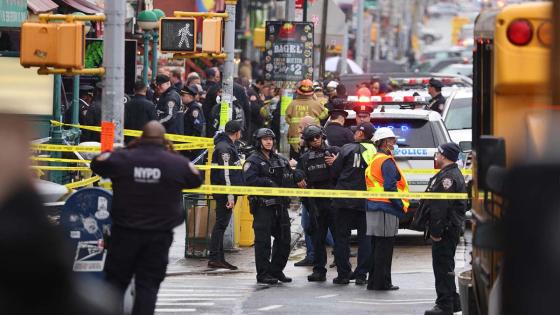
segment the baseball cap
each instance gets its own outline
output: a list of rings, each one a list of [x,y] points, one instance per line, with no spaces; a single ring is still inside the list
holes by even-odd
[[[359,130],[363,131],[366,139],[370,139],[372,138],[375,131],[374,125],[369,122],[364,122],[357,126],[354,126],[350,129],[354,132],[358,131]]]
[[[164,74],[160,74],[156,76],[156,80],[155,81],[157,85],[160,85],[166,83],[170,81],[170,78],[166,75]]]

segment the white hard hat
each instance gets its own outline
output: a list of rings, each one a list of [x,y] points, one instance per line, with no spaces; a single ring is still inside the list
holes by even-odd
[[[334,81],[330,81],[327,85],[327,89],[328,88],[336,89],[339,84],[339,82],[332,80]]]
[[[383,127],[376,130],[373,137],[373,141],[376,142],[383,139],[390,138],[397,138],[392,129],[387,127]]]

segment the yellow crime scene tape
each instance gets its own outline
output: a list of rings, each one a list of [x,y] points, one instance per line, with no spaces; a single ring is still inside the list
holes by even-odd
[[[38,161],[52,162],[67,163],[82,163],[87,164],[91,162],[90,160],[71,159],[59,158],[40,157],[36,157],[35,156],[31,157],[31,160]]]
[[[387,192],[376,192],[349,190],[306,189],[292,188],[257,187],[247,186],[235,186],[213,185],[202,185],[201,187],[193,189],[187,189],[182,191],[187,193],[208,194],[229,194],[240,195],[263,196],[306,197],[331,198],[352,198],[363,199],[370,198],[393,199],[440,199],[444,200],[457,199],[468,199],[467,193],[444,193],[422,192],[413,193]]]
[[[64,186],[70,189],[73,189],[86,186],[96,182],[100,180],[100,177],[98,176],[93,176],[93,177],[79,181],[67,184]]]
[[[31,166],[32,169],[45,170],[51,170],[70,171],[86,171],[90,170],[90,168],[86,166],[80,167],[59,166],[40,166],[34,165],[36,166]]]
[[[205,143],[213,145],[213,138],[199,137],[189,136],[174,134],[165,134],[166,138],[172,141],[182,142],[197,143]],[[51,124],[55,126],[64,126],[83,129],[92,131],[101,132],[101,127],[95,126],[91,126],[75,124],[70,124],[62,123],[57,121],[51,120]],[[125,136],[139,137],[143,132],[139,130],[135,130],[125,129],[123,132]]]
[[[32,144],[31,147],[34,150],[43,151],[66,152],[100,152],[102,148],[94,146],[80,146],[68,145],[46,144]],[[180,151],[185,150],[206,149],[214,145],[202,143],[182,143],[173,145],[174,150]]]

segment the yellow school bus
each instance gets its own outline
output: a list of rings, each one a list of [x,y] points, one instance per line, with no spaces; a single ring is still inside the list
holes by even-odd
[[[506,170],[524,161],[528,151],[540,151],[543,147],[534,138],[542,132],[537,111],[549,105],[551,101],[550,84],[550,57],[552,37],[552,26],[551,22],[552,2],[533,2],[506,6],[505,8],[483,11],[476,20],[474,30],[475,42],[473,57],[474,76],[473,81],[473,136],[472,148],[474,177],[472,182],[473,242],[471,281],[472,289],[469,294],[462,290],[463,314],[487,314],[492,305],[499,302],[494,299],[503,265],[503,249],[502,209],[504,204],[501,188],[504,184],[500,180]]]

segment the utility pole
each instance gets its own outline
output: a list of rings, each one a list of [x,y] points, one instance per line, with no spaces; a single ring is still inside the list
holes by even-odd
[[[295,0],[286,0],[285,13],[285,20],[288,21],[294,21],[295,19]]]
[[[220,129],[225,128],[225,122],[230,121],[233,116],[233,90],[234,60],[235,38],[235,26],[236,8],[237,0],[225,0],[226,8],[226,12],[228,15],[225,21],[224,32],[224,51],[226,55],[224,63],[222,83],[223,94],[222,95],[221,112],[225,113],[224,106],[227,106],[227,112],[228,118],[227,120],[221,119],[219,120],[224,124],[220,123]]]
[[[325,80],[325,72],[326,50],[326,32],[327,26],[328,8],[329,0],[323,0],[323,7],[321,21],[321,30],[320,51],[319,80]]]
[[[105,6],[105,13],[106,17],[104,37],[104,44],[103,65],[106,71],[105,75],[102,102],[102,121],[112,122],[115,128],[114,139],[115,143],[119,144],[123,144],[124,140],[123,132],[124,112],[124,75],[125,35],[125,20],[126,10],[125,1],[106,1]]]
[[[345,30],[344,34],[343,45],[340,60],[340,74],[347,74],[347,59],[349,43],[349,34],[348,36],[349,27],[348,23],[346,24],[345,25]]]
[[[356,62],[363,70],[364,66],[364,55],[363,57],[364,43],[364,1],[358,1],[357,18],[356,41]]]

